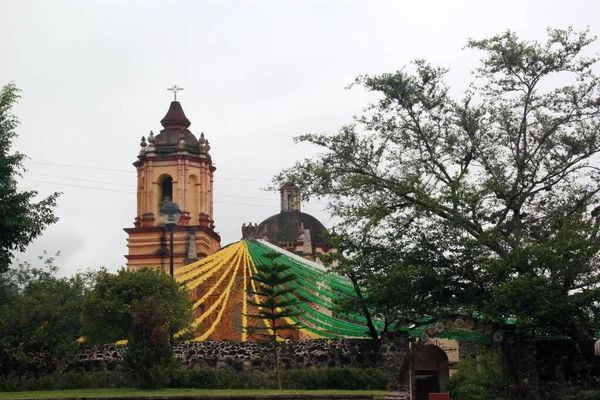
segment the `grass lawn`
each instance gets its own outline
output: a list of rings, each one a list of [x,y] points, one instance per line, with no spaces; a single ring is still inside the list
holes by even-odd
[[[0,392],[0,399],[22,399],[67,398],[100,397],[121,397],[142,396],[146,397],[153,396],[232,396],[265,395],[325,395],[334,394],[343,395],[347,394],[364,395],[373,395],[377,397],[381,397],[387,392],[381,391],[359,391],[337,390],[317,390],[313,391],[303,390],[269,390],[249,389],[245,390],[241,389],[222,390],[206,389],[169,389],[149,391],[140,391],[136,389],[81,389],[79,390],[37,391],[19,392]]]

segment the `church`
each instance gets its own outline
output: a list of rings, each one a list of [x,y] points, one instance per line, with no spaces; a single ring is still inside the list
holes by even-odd
[[[317,254],[326,254],[333,250],[327,230],[322,223],[312,216],[301,211],[300,191],[295,186],[287,185],[281,188],[281,211],[257,224],[242,224],[241,241],[222,247],[221,239],[214,229],[213,192],[215,167],[210,154],[210,145],[203,133],[197,138],[189,129],[191,123],[185,114],[180,102],[173,100],[161,122],[163,129],[156,135],[152,132],[141,140],[139,153],[134,164],[137,171],[137,214],[134,219],[134,227],[125,229],[129,252],[126,256],[128,270],[150,267],[169,271],[170,257],[169,233],[161,215],[163,204],[176,202],[182,214],[173,231],[173,256],[174,277],[190,291],[196,317],[194,335],[197,340],[225,340],[238,341],[255,340],[251,333],[253,321],[248,320],[248,299],[246,293],[255,283],[249,278],[256,273],[256,264],[266,262],[265,253],[277,252],[282,255],[276,260],[291,267],[297,278],[293,295],[302,301],[297,310],[302,316],[290,321],[303,327],[298,331],[285,332],[286,338],[305,339],[319,337],[364,337],[367,330],[362,315],[333,315],[334,299],[345,293],[352,294],[353,286],[347,279],[327,272],[320,262]]]
[[[196,341],[219,341],[242,342],[260,340],[255,328],[262,323],[261,329],[269,329],[268,321],[249,318],[253,311],[251,302],[258,303],[260,299],[247,293],[256,289],[251,276],[257,273],[256,265],[268,262],[267,253],[279,253],[276,262],[287,265],[298,278],[288,285],[294,290],[288,296],[300,301],[293,308],[297,315],[287,319],[287,323],[298,325],[299,329],[282,332],[280,340],[369,338],[364,315],[336,312],[335,300],[341,297],[354,295],[354,287],[348,278],[329,272],[320,262],[318,255],[334,251],[329,233],[322,223],[312,216],[301,211],[301,197],[297,187],[288,184],[280,189],[281,207],[279,212],[259,223],[242,223],[240,241],[223,246],[220,237],[215,231],[215,216],[213,210],[213,191],[216,169],[210,154],[210,143],[203,133],[198,137],[189,130],[191,124],[179,102],[175,99],[160,122],[163,128],[156,136],[152,131],[147,137],[142,137],[137,159],[133,164],[137,172],[137,214],[132,227],[124,229],[128,236],[127,266],[130,271],[148,266],[169,272],[170,256],[169,232],[161,216],[161,208],[168,203],[177,203],[182,215],[173,230],[173,277],[190,292],[195,317],[191,333]],[[428,352],[415,365],[414,373],[427,377],[435,375],[437,384],[446,379],[461,356],[459,350],[461,341],[484,341],[488,338],[468,329],[443,329],[455,324],[448,321],[440,330],[439,324],[404,330],[411,338],[434,338],[433,346],[424,346]],[[374,318],[375,329],[383,330],[384,322]]]
[[[210,145],[203,132],[198,139],[189,129],[191,123],[186,116],[180,103],[176,100],[171,103],[167,112],[160,122],[164,128],[155,136],[152,130],[147,138],[142,136],[137,160],[133,163],[137,171],[137,214],[134,220],[134,227],[124,229],[128,235],[127,242],[129,253],[126,257],[128,270],[136,270],[145,266],[155,267],[168,271],[169,255],[168,233],[160,212],[163,205],[168,202],[177,203],[181,211],[181,216],[174,231],[173,257],[175,270],[183,266],[211,255],[221,249],[221,237],[214,231],[213,192],[215,167],[210,154]],[[281,188],[281,212],[270,217],[259,224],[242,224],[242,239],[263,239],[293,253],[312,261],[318,261],[317,253],[328,253],[332,248],[327,231],[323,224],[311,215],[301,212],[300,192],[296,187],[289,185]]]

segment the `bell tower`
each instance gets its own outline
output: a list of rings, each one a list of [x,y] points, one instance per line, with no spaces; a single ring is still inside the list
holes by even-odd
[[[128,234],[127,245],[130,252],[126,255],[128,270],[136,270],[145,266],[169,270],[169,236],[160,213],[162,203],[170,201],[178,204],[182,214],[174,232],[174,248],[173,253],[175,269],[184,265],[212,254],[220,248],[220,236],[214,231],[213,200],[213,182],[215,168],[210,155],[210,146],[203,133],[197,139],[188,128],[191,124],[184,112],[180,103],[176,100],[171,103],[165,116],[161,121],[163,128],[157,136],[151,131],[147,138],[142,137],[137,161],[133,163],[137,171],[137,213],[133,228],[124,228]]]
[[[280,191],[281,197],[281,212],[300,211],[301,204],[300,193],[299,189],[295,185],[287,184],[282,187]]]

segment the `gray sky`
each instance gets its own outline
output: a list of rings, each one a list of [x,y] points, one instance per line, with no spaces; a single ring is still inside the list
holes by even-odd
[[[469,38],[484,38],[511,28],[528,39],[543,39],[547,27],[583,29],[588,26],[597,35],[600,4],[597,0],[545,1],[357,1],[50,1],[0,0],[0,86],[14,80],[24,96],[14,110],[21,122],[13,148],[30,156],[20,188],[37,190],[43,195],[62,190],[57,213],[60,219],[19,258],[32,260],[44,250],[63,252],[57,263],[64,274],[104,265],[112,271],[125,264],[126,235],[121,228],[132,227],[136,211],[134,166],[141,136],[161,129],[160,122],[173,96],[164,89],[176,83],[186,89],[178,95],[196,137],[203,131],[211,144],[215,166],[215,223],[224,245],[240,239],[242,222],[259,222],[279,211],[278,194],[262,191],[274,174],[301,158],[314,154],[315,148],[293,144],[292,137],[304,133],[332,132],[353,120],[370,97],[360,89],[344,90],[358,74],[392,72],[421,57],[451,69],[448,82],[459,93],[468,85],[471,70],[481,54],[461,49]],[[329,228],[333,222],[321,202],[309,202],[302,209],[318,218]],[[600,43],[593,44],[594,51],[600,52]]]

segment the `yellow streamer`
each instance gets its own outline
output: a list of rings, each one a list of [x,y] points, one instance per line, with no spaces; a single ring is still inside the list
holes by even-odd
[[[244,254],[243,277],[243,290],[242,313],[242,342],[247,342],[247,329],[248,325],[247,316],[247,277],[249,269],[249,264],[248,260],[249,256],[249,252],[247,246],[244,240]]]
[[[178,277],[177,280],[179,282],[187,281],[193,278],[206,271],[211,270],[222,264],[227,261],[227,259],[231,258],[236,251],[238,246],[237,245],[230,248],[223,250],[223,254],[219,258],[212,260],[212,262],[204,265],[184,275]]]
[[[200,304],[204,303],[209,296],[218,288],[227,275],[229,275],[229,272],[233,269],[234,265],[232,262],[230,265],[217,281],[207,292],[204,296],[193,305],[193,309],[197,308]]]
[[[174,271],[174,275],[177,276],[181,275],[186,272],[193,270],[207,263],[210,263],[220,258],[230,250],[234,246],[239,243],[235,243],[224,249],[220,250],[213,254],[209,256],[195,262],[182,267],[178,268]]]
[[[237,266],[229,283],[227,288],[212,306],[197,319],[192,323],[192,327],[196,327],[209,315],[215,310],[225,297],[228,297],[228,293],[235,279],[236,274],[237,270]],[[234,264],[236,264],[242,253],[237,253],[235,261],[234,259]],[[212,291],[216,286],[216,285],[211,288]],[[197,338],[196,340],[201,340]]]
[[[225,293],[226,296],[222,302],[223,304],[214,322],[210,328],[203,335],[196,339],[193,340],[197,341],[202,341],[209,337],[215,329],[220,322],[223,314],[226,308],[233,284],[237,275],[239,268],[239,259],[242,257],[238,257],[235,262],[236,263],[236,267],[228,286]],[[216,304],[221,303],[221,298],[215,303]],[[243,251],[238,254],[241,256],[243,255]]]
[[[208,279],[218,271],[229,262],[234,255],[233,256],[227,259],[225,259],[217,265],[212,269],[211,269],[193,281],[189,282],[186,285],[186,289],[191,290],[195,288],[204,282]]]
[[[252,274],[259,273],[245,241],[240,241],[225,248],[210,256],[191,264],[177,269],[175,273],[177,282],[186,282],[186,289],[191,290],[198,286],[224,267],[229,261],[230,263],[217,281],[202,298],[193,305],[194,310],[207,300],[230,274],[234,270],[226,289],[211,307],[191,324],[194,329],[221,305],[217,316],[210,328],[193,341],[202,341],[207,339],[214,331],[221,321],[229,299],[234,282],[240,267],[242,267],[243,275],[242,320],[242,342],[248,341],[248,319],[247,315],[248,303],[247,295],[248,279],[254,293],[256,289],[255,283],[251,278]],[[301,327],[300,332],[307,336],[315,339],[325,337]],[[268,320],[262,319],[268,334],[272,335],[273,331]],[[255,303],[260,304],[260,297],[254,294]],[[289,318],[284,318],[289,325],[295,323]],[[285,340],[278,336],[278,341]],[[263,308],[259,306],[259,311]]]

